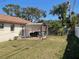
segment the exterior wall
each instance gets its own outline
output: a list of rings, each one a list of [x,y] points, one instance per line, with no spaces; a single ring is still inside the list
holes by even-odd
[[[47,31],[47,29],[44,26],[43,29],[42,29],[42,25],[28,25],[26,24],[26,27],[22,28],[22,26],[21,25],[17,25],[17,23],[14,28],[14,31],[11,31],[11,28],[10,28],[12,24],[4,24],[4,28],[2,29],[0,28],[0,43],[1,41],[6,41],[10,39],[12,39],[12,41],[15,36],[18,36],[21,35],[21,37],[30,37],[30,34],[31,32],[35,32],[35,31],[41,32],[46,30]],[[41,30],[43,30],[41,31]],[[22,36],[23,35],[23,36]]]
[[[33,32],[37,31],[41,31],[41,25],[26,25],[26,37],[30,37],[30,33]]]
[[[6,41],[10,39],[12,39],[12,41],[15,36],[19,36],[20,33],[22,29],[23,28],[19,25],[15,25],[14,30],[15,31],[11,31],[10,28],[11,24],[4,24],[4,28],[2,29],[0,29],[0,43],[2,41]]]
[[[42,35],[40,36],[47,36],[48,32],[48,31],[47,27],[42,25],[43,24],[39,25],[35,24],[35,25],[32,24],[28,25],[27,23],[26,28],[26,37],[30,37],[30,33],[34,32],[38,32]]]
[[[79,27],[76,26],[75,29],[75,34],[79,39]]]

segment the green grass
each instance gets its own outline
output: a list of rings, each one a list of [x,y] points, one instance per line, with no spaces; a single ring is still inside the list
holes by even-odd
[[[61,59],[63,55],[65,47],[66,47],[66,43],[67,45],[65,38],[66,40],[66,36],[47,36],[49,37],[45,40],[16,40],[12,41],[2,42],[0,44],[0,59]]]

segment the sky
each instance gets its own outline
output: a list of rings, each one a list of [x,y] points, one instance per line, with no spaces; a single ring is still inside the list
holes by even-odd
[[[3,7],[8,4],[13,4],[20,5],[22,7],[36,7],[40,9],[45,10],[47,13],[47,17],[44,19],[51,20],[55,19],[53,20],[57,19],[57,16],[53,16],[49,14],[51,8],[56,5],[60,4],[66,1],[67,0],[0,0],[0,14],[5,14],[2,10]],[[78,3],[79,5],[79,0],[76,0],[76,5],[75,3],[74,11],[77,13],[79,13],[79,8]],[[74,1],[75,0],[71,0],[71,6],[74,6],[74,3],[73,5]]]

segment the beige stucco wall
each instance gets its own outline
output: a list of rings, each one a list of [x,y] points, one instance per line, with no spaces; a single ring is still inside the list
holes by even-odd
[[[75,34],[79,39],[79,27],[77,26],[75,26]]]
[[[22,29],[23,28],[19,25],[15,25],[14,31],[10,31],[10,25],[12,24],[4,24],[4,28],[2,29],[0,29],[0,42],[10,40],[8,39],[12,39],[16,36],[19,36],[20,32]]]
[[[30,33],[33,32],[37,31],[41,31],[41,25],[26,25],[26,37],[30,36]]]

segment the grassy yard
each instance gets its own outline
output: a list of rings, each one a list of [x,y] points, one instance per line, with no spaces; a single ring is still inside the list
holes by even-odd
[[[67,44],[65,38],[66,40],[66,36],[48,36],[47,40],[16,40],[12,41],[2,42],[0,44],[0,59],[61,59],[63,55],[66,44]]]

